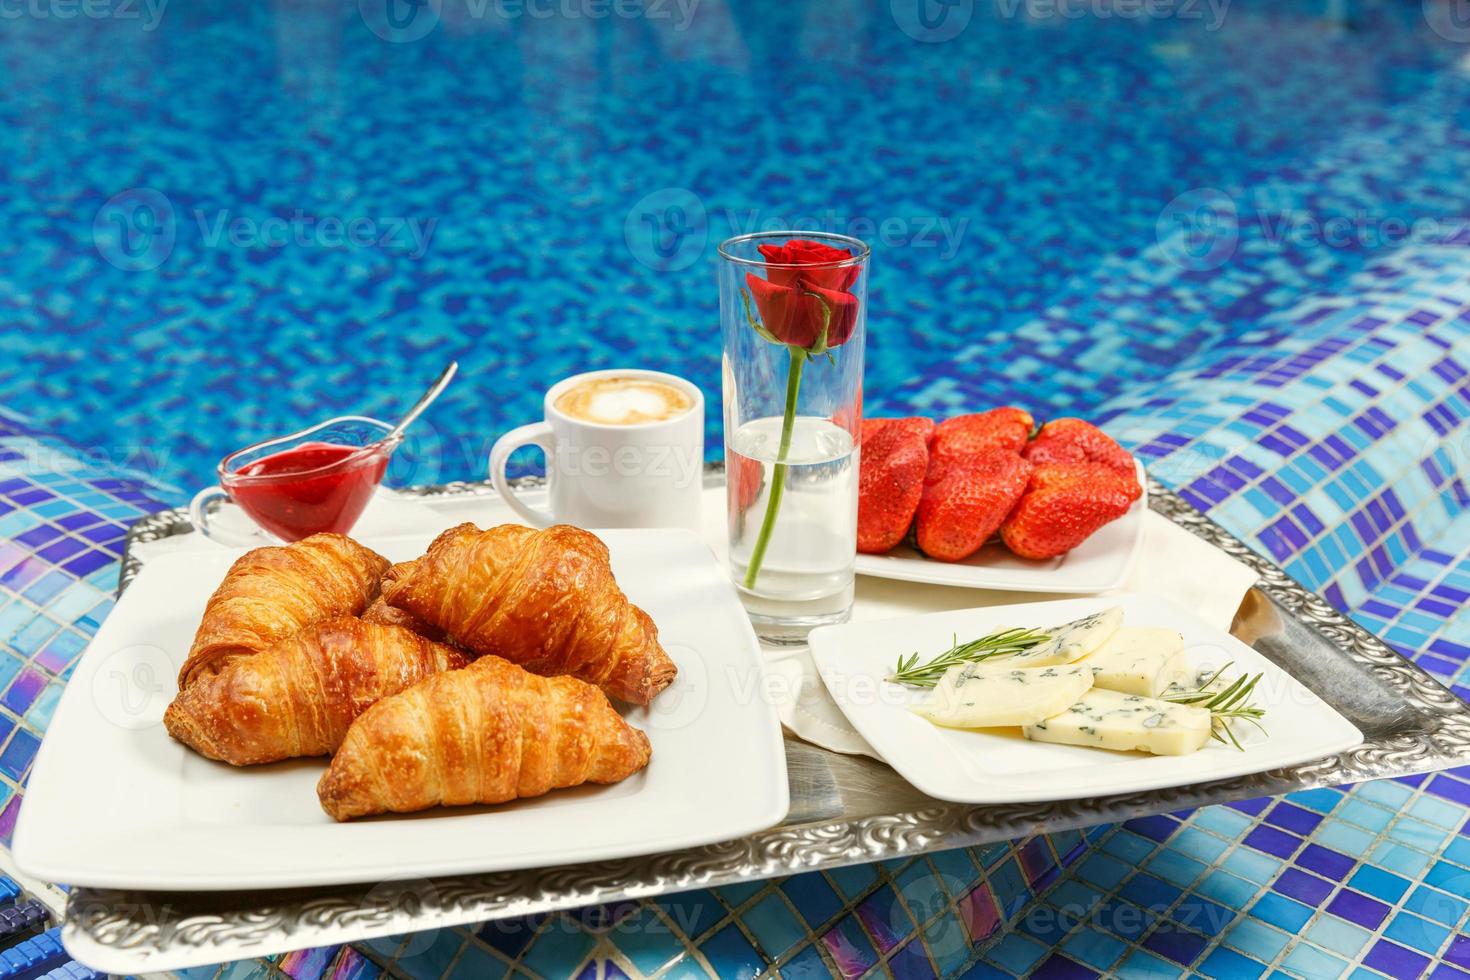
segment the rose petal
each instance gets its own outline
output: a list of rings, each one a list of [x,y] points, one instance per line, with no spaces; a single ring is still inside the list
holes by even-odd
[[[771,282],[784,286],[795,286],[797,274],[795,269],[789,267],[800,263],[786,245],[762,244],[757,247],[768,263],[773,263],[767,269],[767,274]]]
[[[851,336],[856,324],[858,308],[857,298],[849,292],[824,288],[809,281],[803,281],[800,285],[818,295],[832,311],[827,334],[827,347],[834,348],[846,342]],[[821,323],[819,312],[818,324],[812,342],[820,335]],[[810,300],[820,306],[816,297],[807,296]]]
[[[784,286],[747,273],[747,284],[750,289],[765,328],[782,343],[809,348],[820,336],[825,317],[823,306],[817,298],[794,287]]]
[[[835,263],[849,262],[853,257],[850,251],[807,240],[794,239],[786,243],[784,254],[797,264],[805,266],[820,265],[831,266]],[[802,270],[802,275],[809,281],[823,288],[834,289],[847,289],[856,279],[857,269],[855,265]]]

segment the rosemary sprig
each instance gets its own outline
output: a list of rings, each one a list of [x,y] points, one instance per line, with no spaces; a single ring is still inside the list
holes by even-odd
[[[1244,750],[1231,727],[1232,721],[1243,720],[1253,725],[1264,734],[1268,734],[1260,722],[1265,715],[1265,710],[1250,703],[1249,698],[1263,675],[1259,674],[1249,677],[1242,675],[1229,684],[1217,690],[1211,689],[1232,664],[1226,664],[1197,684],[1197,689],[1163,694],[1162,699],[1170,702],[1200,707],[1210,711],[1212,718],[1212,737],[1223,743],[1227,742],[1239,750]]]
[[[992,633],[978,639],[960,643],[956,635],[950,648],[926,663],[919,664],[920,654],[916,652],[907,657],[899,656],[894,671],[886,678],[892,682],[922,688],[933,688],[951,667],[961,664],[976,663],[1023,652],[1050,638],[1049,631],[1039,629],[1013,628]]]

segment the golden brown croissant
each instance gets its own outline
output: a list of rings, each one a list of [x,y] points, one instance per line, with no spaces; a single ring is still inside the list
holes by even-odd
[[[569,677],[539,677],[498,657],[485,656],[466,667],[427,678],[402,693],[379,701],[354,722],[317,787],[323,809],[336,821],[383,812],[412,812],[435,806],[501,802],[586,783],[615,783],[645,767],[651,754],[647,735],[624,722],[597,687]]]
[[[241,767],[293,757],[323,755],[335,751],[354,719],[376,701],[399,692],[431,674],[464,666],[463,655],[401,628],[344,617],[315,624],[259,654],[234,660],[217,674],[199,680],[180,693],[164,713],[168,734],[203,755]]]
[[[336,616],[355,616],[363,612],[378,593],[380,581],[389,563],[374,552],[344,535],[325,533],[311,536],[289,545],[254,549],[237,560],[210,599],[177,683],[181,691],[202,678],[214,675],[233,659],[257,653],[315,623]]]
[[[427,623],[405,610],[392,606],[380,595],[361,616],[363,622],[386,624],[400,626],[436,642],[447,642],[445,632]],[[384,575],[382,581],[385,588],[412,568],[412,562],[394,564]]]
[[[456,643],[472,653],[497,655],[544,676],[570,675],[597,685],[610,695],[637,704],[646,704],[674,680],[677,669],[658,642],[656,627],[646,613],[628,601],[614,580],[605,544],[592,533],[562,524],[540,531],[509,524],[483,531],[466,523],[441,534],[425,554],[383,589],[385,601],[444,631]]]

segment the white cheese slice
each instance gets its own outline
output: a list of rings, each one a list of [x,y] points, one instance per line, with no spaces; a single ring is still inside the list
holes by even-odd
[[[1168,685],[1161,696],[1166,696],[1175,694],[1204,692],[1219,693],[1233,681],[1234,677],[1227,677],[1214,666],[1188,667]]]
[[[1024,725],[1042,720],[1063,711],[1076,702],[1093,686],[1092,671],[1079,665],[1031,668],[1017,668],[1007,665],[971,664],[951,667],[936,686],[929,701],[912,707],[914,712],[938,725],[957,728],[974,728]]]
[[[1117,631],[1123,620],[1122,608],[1112,607],[1081,619],[1048,630],[1049,638],[1022,653],[990,662],[1015,667],[1037,667],[1070,664],[1096,651]]]
[[[1093,687],[1076,703],[1058,715],[1023,727],[1024,736],[1037,741],[1097,747],[1119,751],[1141,751],[1161,755],[1186,755],[1199,750],[1210,739],[1211,715],[1204,709]]]
[[[1177,682],[1182,683],[1189,675],[1182,634],[1168,629],[1141,627],[1120,627],[1099,649],[1079,662],[1094,670],[1094,687],[1148,697],[1157,697]]]

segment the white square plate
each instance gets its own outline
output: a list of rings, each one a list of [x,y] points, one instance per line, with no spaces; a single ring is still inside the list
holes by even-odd
[[[581,787],[496,807],[470,807],[336,824],[320,810],[314,788],[326,761],[314,758],[240,770],[203,759],[169,738],[160,722],[205,603],[238,553],[166,555],[147,563],[98,632],[68,684],[36,761],[15,838],[14,856],[23,871],[49,881],[100,887],[200,890],[289,887],[515,869],[627,857],[741,837],[776,824],[787,814],[788,790],[780,725],[773,707],[760,696],[762,668],[757,640],[722,568],[698,537],[685,531],[602,531],[620,587],[652,616],[680,675],[650,708],[628,708],[623,714],[651,738],[652,759],[647,769],[614,786]],[[392,561],[421,555],[433,534],[364,540]]]
[[[1001,606],[823,628],[811,633],[811,652],[825,684],[854,727],[893,768],[925,794],[947,801],[980,804],[1047,801],[1129,793],[1235,777],[1330,756],[1362,743],[1362,733],[1307,688],[1244,643],[1208,625],[1163,597],[1141,594],[1121,595]],[[1245,751],[1212,740],[1196,754],[1170,757],[1034,742],[1024,739],[1019,729],[957,730],[936,726],[908,710],[909,705],[926,699],[930,693],[885,681],[899,656],[919,652],[922,661],[949,648],[955,638],[976,638],[1003,627],[1056,626],[1113,606],[1124,608],[1124,625],[1168,628],[1182,633],[1192,667],[1207,668],[1233,663],[1230,673],[1263,674],[1253,699],[1267,710],[1263,723],[1270,737],[1239,721],[1233,727]]]
[[[1002,544],[994,540],[968,559],[958,562],[944,562],[931,559],[906,542],[881,555],[857,554],[855,567],[858,574],[931,584],[996,590],[1064,594],[1094,594],[1124,586],[1141,542],[1147,503],[1147,477],[1142,465],[1138,463],[1138,477],[1144,492],[1124,516],[1106,525],[1066,555],[1047,560],[1028,560],[1014,555]]]

